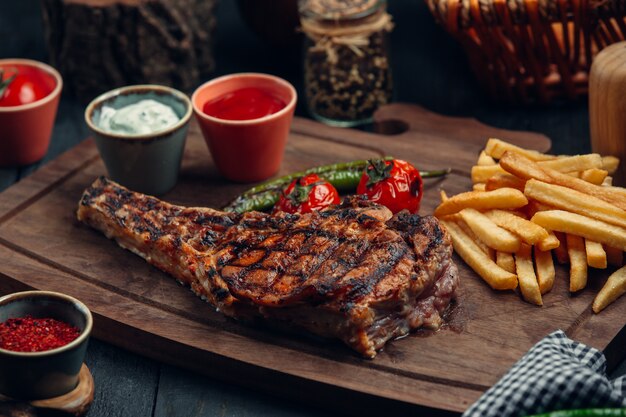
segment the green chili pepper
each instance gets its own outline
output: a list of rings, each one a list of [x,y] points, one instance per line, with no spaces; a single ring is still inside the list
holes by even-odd
[[[312,168],[304,171],[295,173],[262,183],[246,191],[235,199],[224,208],[225,211],[241,213],[254,210],[259,211],[263,211],[272,208],[278,200],[283,189],[293,180],[311,173],[316,173],[323,179],[329,182],[339,191],[350,191],[356,189],[362,175],[363,171],[370,162],[366,160],[360,160],[344,163],[340,163]],[[451,169],[427,171],[420,171],[421,178],[431,178],[444,176],[451,172]],[[385,160],[393,159],[392,157],[386,156]]]
[[[241,195],[243,196],[247,196],[271,189],[281,189],[285,187],[294,179],[313,173],[317,174],[322,178],[326,179],[325,174],[332,172],[341,171],[354,170],[361,172],[369,164],[369,160],[358,160],[356,161],[339,163],[311,168],[304,171],[294,173],[275,179],[264,182],[248,190]],[[390,156],[385,156],[384,160],[390,160],[394,158]]]
[[[280,197],[281,191],[277,190],[269,190],[260,192],[254,195],[248,196],[240,195],[222,210],[229,212],[242,213],[250,211],[264,211],[273,207]]]

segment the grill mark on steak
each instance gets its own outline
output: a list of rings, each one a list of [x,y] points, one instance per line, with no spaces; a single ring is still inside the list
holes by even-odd
[[[302,215],[282,213],[275,215],[254,212],[242,214],[225,213],[207,208],[186,208],[172,205],[155,198],[132,192],[104,178],[99,178],[86,190],[79,203],[78,218],[181,281],[224,313],[235,318],[263,317],[301,327],[323,336],[337,337],[364,356],[371,357],[391,338],[401,336],[418,327],[439,328],[441,316],[453,297],[458,283],[457,269],[451,260],[452,249],[449,236],[435,218],[401,213],[393,217],[386,208],[356,197],[344,199],[343,203],[320,212]]]

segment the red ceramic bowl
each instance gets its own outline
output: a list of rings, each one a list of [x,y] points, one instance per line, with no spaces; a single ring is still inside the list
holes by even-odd
[[[297,97],[296,89],[285,80],[271,75],[255,73],[239,73],[216,78],[200,86],[192,95],[193,109],[215,163],[219,171],[225,178],[238,182],[252,182],[264,180],[277,173],[280,167],[295,108]],[[209,116],[203,112],[203,107],[208,101],[238,89],[253,87],[270,90],[288,105],[276,113],[261,118],[246,120],[227,120]]]
[[[56,83],[52,92],[45,97],[34,102],[17,106],[0,107],[0,166],[17,166],[31,164],[43,158],[48,149],[63,83],[61,76],[54,68],[41,62],[25,59],[0,59],[0,67],[15,64],[31,66],[38,68],[52,76]]]

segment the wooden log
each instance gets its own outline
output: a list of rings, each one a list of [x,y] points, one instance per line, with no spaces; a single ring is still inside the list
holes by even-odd
[[[603,155],[613,155],[621,159],[617,172],[613,175],[615,185],[626,186],[626,118],[624,112],[626,108],[626,96],[624,92],[626,88],[626,42],[620,42],[607,47],[597,55],[591,68],[589,87],[589,103],[591,142],[592,150]]]
[[[65,87],[82,100],[86,101],[107,90],[129,84],[153,83],[171,86],[189,92],[209,76],[214,67],[212,41],[215,24],[214,10],[217,0],[41,0],[45,35],[50,61],[63,75]]]

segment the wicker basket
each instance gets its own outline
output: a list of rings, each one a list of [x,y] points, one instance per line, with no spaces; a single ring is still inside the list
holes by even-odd
[[[589,70],[594,56],[607,45],[624,40],[626,36],[626,0],[426,0],[433,15],[465,48],[472,68],[481,83],[486,86],[491,96],[499,101],[518,102],[540,101],[545,103],[560,97],[572,99],[587,93]]]

